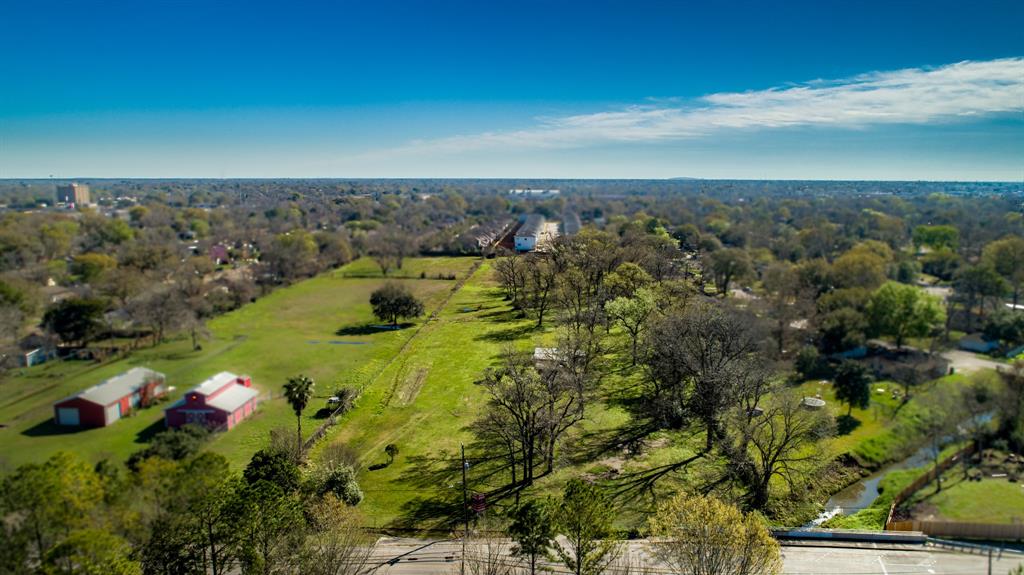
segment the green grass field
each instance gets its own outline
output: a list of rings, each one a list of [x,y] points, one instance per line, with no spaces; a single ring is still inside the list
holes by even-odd
[[[360,506],[369,525],[426,525],[444,514],[443,504],[460,498],[459,447],[468,444],[471,457],[480,457],[468,427],[485,406],[485,392],[475,383],[508,345],[524,351],[556,341],[552,321],[542,329],[513,310],[493,278],[492,261],[469,258],[414,258],[389,274],[391,280],[405,282],[425,301],[428,314],[439,309],[437,317],[398,331],[373,329],[368,295],[384,281],[375,263],[364,258],[337,270],[275,292],[245,307],[209,322],[213,337],[195,352],[185,338],[135,352],[129,359],[109,363],[57,362],[20,371],[0,383],[4,398],[0,405],[0,469],[43,459],[58,449],[72,450],[94,461],[107,456],[123,460],[162,427],[162,405],[142,411],[105,429],[66,430],[51,424],[53,402],[133,366],[147,366],[167,374],[168,383],[176,387],[172,400],[210,374],[225,370],[252,375],[255,386],[273,398],[262,403],[256,415],[230,431],[216,435],[209,448],[226,456],[237,469],[244,465],[254,451],[266,445],[271,429],[294,430],[295,417],[279,392],[287,377],[304,373],[317,380],[316,396],[302,419],[306,436],[325,421],[315,416],[326,398],[342,385],[362,390],[354,406],[310,453],[313,460],[343,448],[355,457],[365,498]],[[599,449],[625,434],[632,419],[616,400],[635,394],[641,373],[626,362],[624,335],[612,329],[605,378],[582,423],[565,442],[555,472],[536,481],[527,496],[555,495],[568,478],[583,475],[611,483],[625,475],[686,459],[700,451],[704,439],[699,431],[659,432],[645,439],[639,452]],[[872,403],[867,410],[855,409],[831,447],[834,453],[850,453],[869,467],[894,460],[916,447],[915,425],[921,414],[915,400],[901,406],[890,394],[896,383],[873,383]],[[705,459],[659,482],[658,491],[700,485],[709,466]],[[470,474],[471,490],[488,491],[505,485],[507,476],[488,475],[486,462],[474,462]],[[848,409],[834,401],[833,386],[814,381],[800,385],[802,395],[821,394],[836,417],[845,415]],[[625,528],[637,525],[649,500],[626,501],[616,523]],[[937,385],[958,385],[963,376],[952,376],[916,389],[922,395]],[[455,294],[451,274],[463,279],[477,261],[482,264]],[[400,450],[393,464],[386,466],[385,446],[394,442]]]
[[[343,445],[357,456],[360,470],[359,481],[366,496],[360,508],[369,525],[427,525],[442,517],[433,504],[462,496],[459,472],[460,444],[470,445],[474,435],[467,429],[486,403],[485,391],[475,384],[487,367],[497,364],[506,345],[530,352],[536,345],[551,345],[556,337],[553,327],[536,328],[536,320],[523,318],[513,311],[494,280],[490,260],[477,271],[437,317],[412,340],[401,356],[365,389],[356,406],[315,450],[314,458],[333,446]],[[578,456],[594,442],[613,434],[630,419],[622,408],[595,400],[588,407],[585,420],[563,447],[557,471],[540,479],[528,490],[527,497],[556,494],[568,478],[585,474],[600,478],[611,468],[627,471],[676,461],[694,453],[688,444],[700,445],[703,439],[664,432],[651,439],[651,450],[630,461],[607,455],[594,460]],[[504,486],[508,475],[491,476],[474,462],[469,474],[471,491],[486,491]],[[634,370],[629,376],[610,373],[601,386],[606,393],[640,373]],[[388,461],[383,448],[392,442],[401,450],[392,465],[372,471],[368,467]],[[608,359],[620,362],[622,354],[612,354]],[[630,525],[629,518],[623,517],[620,525]],[[612,340],[618,343],[619,335],[613,331]]]
[[[0,464],[8,468],[22,463],[42,460],[59,449],[71,450],[93,460],[108,457],[123,459],[140,448],[149,436],[162,429],[162,405],[147,408],[106,428],[78,430],[58,427],[52,423],[52,403],[134,366],[146,366],[166,374],[168,384],[177,388],[170,396],[174,399],[209,375],[225,370],[252,375],[254,385],[273,398],[261,404],[256,415],[229,432],[216,435],[210,448],[227,456],[234,466],[243,466],[253,451],[265,445],[270,429],[282,427],[294,429],[296,418],[279,393],[287,377],[305,372],[317,382],[316,398],[304,416],[303,429],[307,434],[323,421],[314,417],[322,401],[341,385],[362,385],[392,359],[417,326],[397,331],[352,330],[352,335],[336,335],[339,329],[364,327],[374,322],[368,302],[370,292],[382,283],[379,271],[367,260],[359,260],[343,268],[277,291],[243,308],[210,321],[211,338],[200,351],[192,351],[189,340],[181,339],[139,350],[126,359],[102,364],[76,361],[54,362],[16,372],[0,383],[3,399],[0,405],[0,445]],[[475,258],[418,258],[405,261],[404,269],[412,278],[439,273],[466,275]],[[428,313],[438,306],[456,283],[448,280],[403,279],[425,302]],[[359,278],[345,277],[353,269],[358,271]]]
[[[461,442],[469,442],[473,436],[464,428],[484,404],[484,393],[474,383],[486,368],[494,363],[506,344],[526,349],[531,339],[543,337],[544,332],[535,328],[535,321],[516,317],[491,279],[492,273],[489,263],[485,263],[453,298],[435,320],[429,323],[409,344],[402,355],[366,387],[356,406],[318,447],[322,450],[327,443],[344,444],[359,455],[361,469],[360,482],[366,494],[362,510],[369,521],[382,525],[394,520],[400,509],[418,493],[430,490],[405,477],[410,470],[410,462],[421,462],[423,457],[449,459],[457,456]],[[384,446],[395,443],[401,450],[393,465],[369,472],[367,466],[385,461]]]
[[[874,469],[907,456],[923,441],[923,422],[928,414],[921,400],[936,389],[962,385],[967,379],[964,375],[955,374],[916,386],[912,390],[913,398],[908,402],[892,398],[892,390],[903,392],[902,385],[889,381],[871,383],[871,400],[867,409],[853,408],[852,419],[847,418],[848,407],[836,401],[832,384],[815,381],[807,381],[798,388],[803,395],[810,396],[818,394],[826,401],[837,421],[838,432],[832,444],[837,453],[849,453],[864,467]]]
[[[948,479],[944,482],[942,492],[934,493],[934,484],[927,486],[913,498],[915,505],[914,518],[958,521],[996,523],[1010,523],[1024,521],[1024,486],[1021,481],[1009,481],[1005,478],[985,478],[979,481],[966,481],[957,473],[946,473]]]

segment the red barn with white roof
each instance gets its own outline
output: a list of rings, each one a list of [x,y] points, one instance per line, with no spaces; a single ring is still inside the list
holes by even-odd
[[[240,376],[227,372],[220,372],[186,392],[180,400],[165,410],[165,421],[168,428],[176,428],[186,424],[198,424],[213,428],[224,428],[229,429],[252,414],[256,410],[258,392],[251,387],[251,378],[247,376]]]
[[[138,367],[116,376],[112,377],[77,394],[55,403],[54,408],[55,421],[59,425],[93,427],[103,427],[114,423],[133,409],[145,406],[153,399],[166,393],[165,375],[149,369]]]

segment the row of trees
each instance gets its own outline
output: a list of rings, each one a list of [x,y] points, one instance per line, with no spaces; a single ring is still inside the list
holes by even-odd
[[[241,476],[232,473],[224,457],[206,452],[175,461],[153,456],[138,462],[134,471],[106,460],[93,468],[70,453],[60,452],[41,464],[23,465],[4,478],[0,512],[3,518],[0,559],[4,573],[54,572],[94,574],[181,573],[355,573],[368,552],[366,536],[359,530],[359,517],[351,507],[362,497],[349,466],[325,464],[300,470],[288,456],[275,450],[258,452]]]
[[[767,330],[762,318],[725,300],[697,296],[687,277],[687,269],[677,263],[682,256],[655,226],[625,226],[623,235],[589,231],[557,243],[548,255],[509,256],[495,262],[496,276],[510,301],[541,321],[544,315],[553,314],[557,323],[557,350],[533,361],[525,354],[506,351],[499,367],[487,371],[481,381],[489,393],[488,409],[475,427],[487,454],[501,454],[515,493],[541,473],[550,472],[559,445],[583,418],[588,404],[601,399],[601,382],[616,361],[608,355],[618,340],[626,341],[620,357],[628,357],[628,364],[615,369],[638,372],[640,385],[634,387],[629,402],[635,421],[628,442],[661,430],[695,430],[704,436],[704,450],[695,456],[622,478],[622,490],[648,492],[656,481],[701,459],[703,468],[713,470],[707,484],[729,491],[737,487],[745,504],[755,509],[767,509],[773,490],[784,484],[789,494],[800,498],[810,473],[828,460],[827,453],[811,448],[833,432],[834,422],[825,412],[807,410],[781,383],[772,364],[773,348],[765,345]]]
[[[779,573],[781,569],[780,547],[772,537],[762,516],[756,513],[745,514],[735,507],[712,497],[679,494],[663,503],[648,521],[646,534],[651,537],[649,548],[655,558],[675,572],[705,575],[746,575]],[[508,554],[523,560],[525,569],[532,575],[539,571],[539,563],[549,558],[555,559],[575,575],[599,575],[609,572],[645,572],[650,566],[632,557],[624,543],[616,540],[613,525],[616,510],[606,495],[592,484],[575,479],[568,482],[560,500],[530,500],[513,508],[508,532],[513,542]],[[470,564],[493,565],[498,558],[505,562],[504,552],[469,555]],[[515,573],[517,565],[505,563],[504,573]],[[564,542],[556,541],[556,535],[563,535]]]

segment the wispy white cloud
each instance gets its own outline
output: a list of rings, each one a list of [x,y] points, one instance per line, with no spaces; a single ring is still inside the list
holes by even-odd
[[[520,130],[486,132],[412,142],[399,148],[369,154],[378,157],[409,153],[456,153],[485,149],[519,149],[581,147],[608,143],[653,142],[698,138],[729,130],[772,129],[805,126],[820,126],[855,129],[884,124],[924,124],[946,122],[965,117],[1024,111],[1024,57],[981,61],[967,61],[936,67],[873,72],[840,80],[820,80],[764,90],[713,94],[692,100],[655,100],[639,105],[601,112],[537,120],[534,125]]]

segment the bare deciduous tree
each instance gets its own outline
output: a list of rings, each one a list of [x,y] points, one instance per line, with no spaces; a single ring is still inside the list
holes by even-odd
[[[374,546],[374,541],[360,528],[356,511],[330,493],[310,508],[308,513],[309,532],[304,542],[301,558],[301,573],[313,575],[355,575],[364,571]]]
[[[758,415],[738,410],[734,428],[737,436],[734,444],[723,446],[729,458],[728,471],[747,492],[752,509],[764,509],[769,499],[769,489],[774,478],[781,479],[789,485],[791,492],[795,492],[797,485],[802,484],[825,455],[821,449],[811,447],[831,435],[834,421],[824,412],[808,409],[802,405],[801,398],[793,393],[779,389],[773,393],[762,411]]]
[[[558,281],[558,270],[552,261],[538,255],[532,254],[524,258],[525,267],[526,285],[523,303],[525,307],[536,315],[538,327],[542,326],[545,315],[554,301],[554,295]]]

